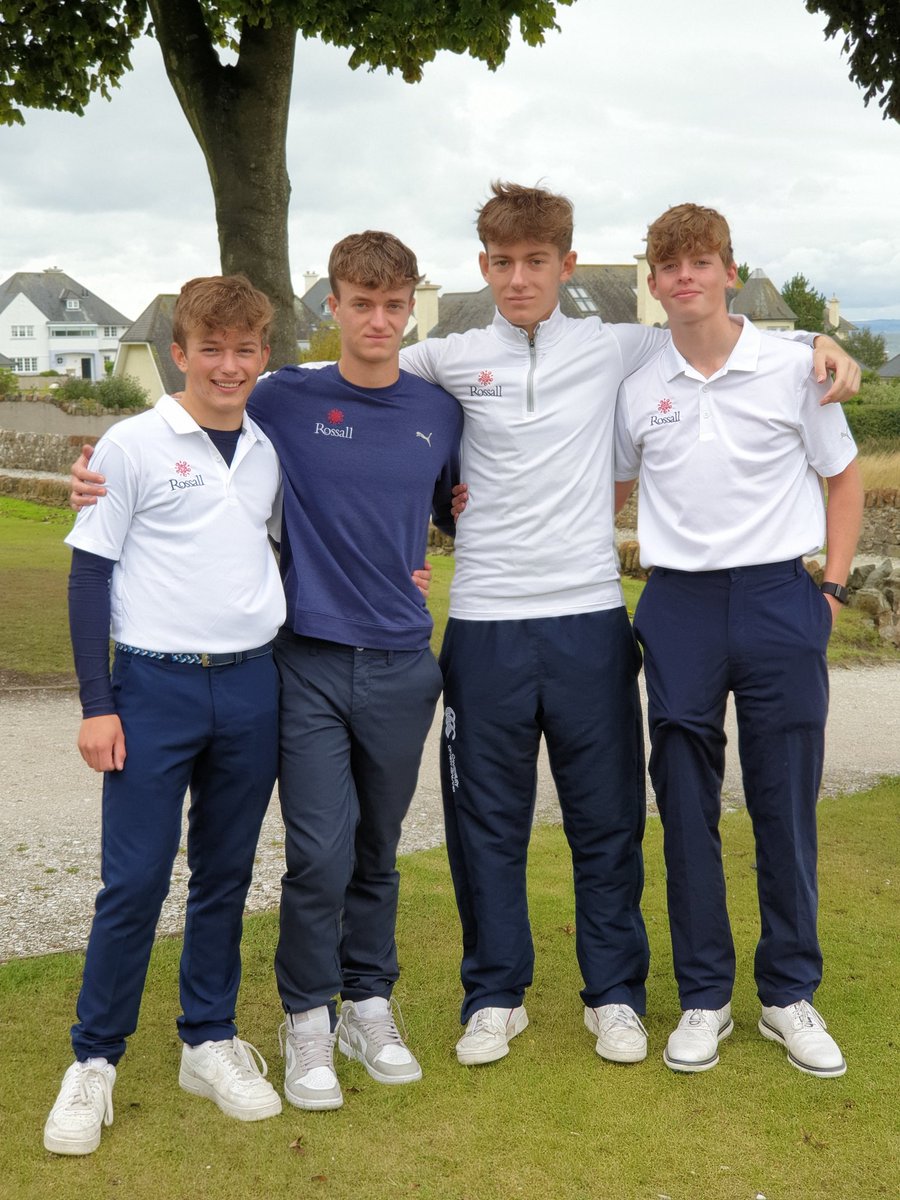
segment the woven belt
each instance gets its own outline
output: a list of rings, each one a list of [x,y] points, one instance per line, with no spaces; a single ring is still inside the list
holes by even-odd
[[[235,665],[243,661],[260,657],[272,652],[272,644],[268,643],[260,647],[233,653],[168,653],[152,651],[117,642],[113,644],[116,650],[140,657],[182,665],[198,665],[204,667]]]

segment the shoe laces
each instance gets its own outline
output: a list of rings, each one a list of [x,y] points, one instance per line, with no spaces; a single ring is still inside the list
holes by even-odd
[[[387,1012],[364,1016],[360,1015],[356,1007],[346,1013],[342,1010],[340,1021],[349,1028],[353,1024],[358,1025],[363,1030],[367,1043],[374,1049],[380,1050],[391,1045],[405,1047],[406,1028],[398,1002],[392,997]],[[398,1027],[398,1020],[403,1029],[403,1036]]]
[[[286,1020],[280,1025],[278,1033],[280,1050],[283,1058],[288,1043],[296,1057],[303,1074],[323,1066],[333,1071],[333,1051],[337,1035],[337,1029],[331,1032],[317,1031],[299,1031],[289,1026]]]
[[[58,1107],[74,1112],[84,1110],[86,1115],[93,1115],[100,1110],[103,1122],[107,1127],[113,1123],[113,1107],[112,1094],[113,1080],[108,1072],[101,1067],[96,1067],[87,1062],[77,1062],[77,1070],[68,1075],[61,1091]]]
[[[484,1033],[493,1034],[506,1034],[507,1019],[503,1014],[505,1010],[494,1007],[487,1007],[479,1010],[473,1015],[467,1034],[473,1037]]]
[[[807,1000],[802,1000],[787,1006],[796,1031],[808,1031],[827,1028],[825,1023],[821,1016]]]
[[[267,1064],[258,1049],[250,1043],[235,1036],[233,1039],[209,1043],[207,1049],[226,1069],[233,1078],[241,1082],[251,1082],[267,1075]]]
[[[629,1005],[608,1005],[608,1011],[599,1029],[604,1032],[615,1026],[625,1026],[629,1028],[638,1030],[646,1036],[646,1030],[637,1014]]]
[[[715,1019],[715,1011],[696,1008],[689,1011],[687,1025],[692,1028],[704,1027],[718,1033],[718,1028]]]

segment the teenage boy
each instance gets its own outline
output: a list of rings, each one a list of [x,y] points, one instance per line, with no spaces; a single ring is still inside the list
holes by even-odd
[[[637,676],[641,659],[624,609],[613,527],[613,421],[616,393],[623,378],[650,360],[668,340],[667,332],[638,325],[604,325],[596,318],[568,319],[558,309],[558,292],[575,271],[572,204],[541,188],[497,183],[478,217],[481,270],[499,309],[490,327],[419,344],[401,355],[403,365],[454,393],[466,413],[462,455],[471,500],[456,533],[456,569],[442,654],[445,713],[441,755],[447,841],[463,935],[464,1034],[456,1046],[461,1064],[487,1063],[507,1055],[509,1041],[529,1024],[522,999],[532,980],[534,955],[527,910],[526,859],[533,814],[538,747],[544,735],[573,860],[577,957],[583,977],[584,1019],[600,1056],[620,1063],[643,1060],[648,1044],[641,1020],[650,952],[639,906],[643,881],[641,843],[645,818],[644,772]],[[844,395],[843,372],[857,368],[836,348],[832,356],[842,369],[832,398]]]
[[[71,634],[84,714],[77,744],[86,763],[103,774],[102,888],[97,897],[72,1039],[75,1056],[44,1128],[44,1146],[57,1154],[92,1153],[113,1117],[112,1094],[117,1064],[136,1025],[156,926],[179,844],[185,791],[190,790],[188,849],[190,876],[180,974],[181,1088],[213,1100],[226,1114],[245,1121],[279,1114],[281,1101],[255,1060],[256,1050],[236,1036],[235,1011],[239,983],[242,917],[258,835],[276,777],[278,684],[271,643],[284,617],[284,595],[266,533],[279,491],[278,465],[272,444],[244,412],[248,396],[266,363],[272,307],[242,276],[194,279],[183,287],[174,310],[172,357],[186,378],[182,397],[163,396],[153,410],[117,424],[99,441],[94,461],[109,481],[109,499],[81,512],[66,542],[74,548],[69,590]],[[112,678],[109,669],[109,634],[116,641]]]
[[[285,1017],[285,1096],[304,1109],[337,1109],[343,1100],[332,1057],[336,1040],[343,1054],[359,1059],[373,1078],[388,1085],[420,1080],[422,1070],[396,1028],[390,998],[399,974],[395,937],[398,892],[397,847],[441,686],[440,670],[428,646],[432,625],[421,591],[429,509],[443,530],[452,532],[451,489],[457,478],[461,409],[448,393],[399,369],[399,350],[420,277],[414,253],[391,234],[369,231],[339,241],[329,257],[330,309],[341,332],[341,360],[317,369],[288,366],[259,382],[247,410],[271,438],[281,461],[285,485],[280,566],[287,597],[287,622],[274,643],[281,680],[280,800],[287,834],[276,975]],[[103,478],[76,463],[73,502],[93,504]],[[339,1021],[334,996],[342,997]]]
[[[337,243],[329,259],[330,309],[341,334],[341,359],[318,370],[288,366],[259,382],[248,409],[273,440],[283,466],[284,500],[281,563],[289,617],[274,647],[282,684],[279,788],[286,831],[286,872],[282,881],[281,922],[275,969],[286,1020],[285,1093],[289,1102],[306,1109],[336,1109],[343,1100],[332,1057],[336,1037],[342,1053],[359,1059],[373,1079],[388,1085],[415,1082],[422,1070],[401,1037],[391,1012],[391,995],[399,974],[395,936],[399,879],[395,864],[401,826],[413,796],[423,748],[441,689],[441,672],[428,646],[433,623],[410,573],[424,563],[429,511],[451,533],[451,488],[457,481],[462,412],[445,391],[400,370],[399,351],[420,276],[414,253],[390,234],[368,231]],[[339,1025],[334,997],[342,996]]]
[[[735,954],[727,912],[719,830],[725,739],[723,724],[728,692],[734,693],[745,798],[753,825],[762,934],[754,957],[763,1036],[785,1045],[792,1066],[821,1077],[842,1075],[847,1065],[811,1001],[821,979],[822,957],[817,937],[816,804],[822,769],[828,694],[826,650],[832,624],[847,596],[845,586],[861,524],[863,497],[853,441],[840,408],[821,408],[823,388],[812,379],[812,356],[805,345],[764,337],[748,320],[728,317],[725,296],[737,277],[728,224],[716,211],[687,203],[668,210],[650,226],[647,241],[650,290],[666,310],[673,343],[623,385],[617,417],[617,478],[640,477],[639,532],[642,565],[654,568],[637,608],[634,627],[644,650],[651,739],[650,771],[663,824],[669,913],[675,972],[683,1015],[663,1054],[672,1071],[703,1072],[718,1063],[718,1043],[731,1033]],[[818,589],[801,558],[818,550],[826,542],[825,582]]]

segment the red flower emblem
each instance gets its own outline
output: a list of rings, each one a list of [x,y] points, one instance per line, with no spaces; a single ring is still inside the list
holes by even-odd
[[[658,411],[663,414],[666,414],[670,412],[673,407],[671,399],[665,398],[658,403]]]
[[[486,386],[492,383],[494,378],[493,373],[489,370],[482,370],[478,377],[478,381],[482,386]]]
[[[175,470],[178,475],[183,476],[188,476],[191,472],[190,464],[183,460],[181,460],[175,463]]]
[[[339,409],[331,409],[328,414],[328,420],[330,424],[335,425],[343,423],[344,419],[344,413]]]

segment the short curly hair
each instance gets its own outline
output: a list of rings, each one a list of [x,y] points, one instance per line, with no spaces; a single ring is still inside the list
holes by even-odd
[[[394,235],[380,231],[367,230],[361,233],[349,235],[337,243],[332,249],[328,266],[329,285],[337,298],[340,281],[368,288],[393,289],[408,285],[412,291],[421,280],[415,254]]]
[[[718,253],[727,269],[735,263],[729,226],[725,218],[716,210],[691,203],[684,203],[670,208],[649,226],[646,240],[648,265],[654,273],[657,264],[676,259],[679,255],[702,251]]]
[[[173,339],[184,351],[189,333],[198,332],[206,334],[225,329],[236,329],[260,335],[262,345],[268,345],[269,328],[274,316],[274,309],[267,296],[252,285],[244,275],[199,277],[190,280],[183,285],[173,311]]]

